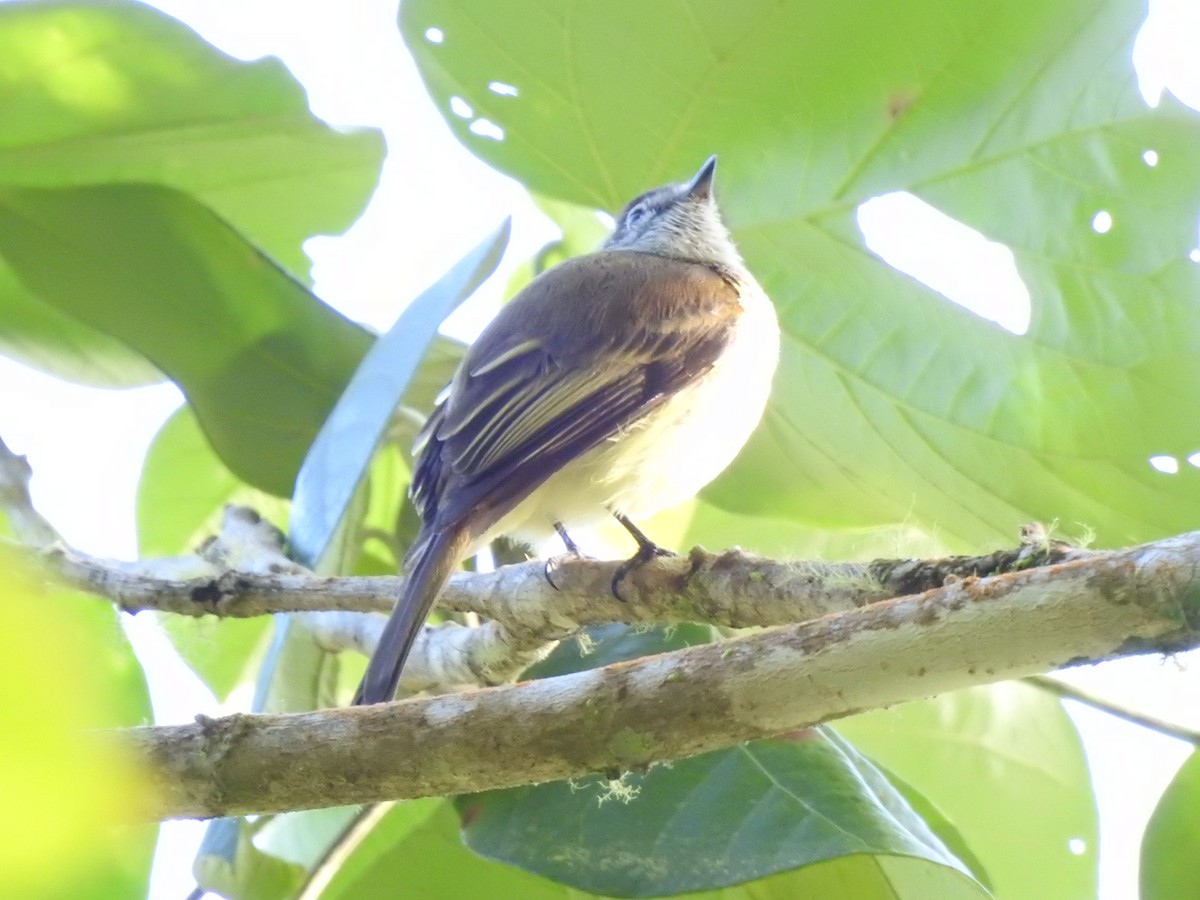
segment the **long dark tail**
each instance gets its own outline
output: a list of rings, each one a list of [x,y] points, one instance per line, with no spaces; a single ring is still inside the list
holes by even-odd
[[[354,700],[355,705],[366,705],[390,701],[394,698],[402,668],[431,608],[449,577],[458,565],[469,541],[469,533],[460,527],[433,533],[418,551],[401,594],[388,620],[376,649],[371,658]]]

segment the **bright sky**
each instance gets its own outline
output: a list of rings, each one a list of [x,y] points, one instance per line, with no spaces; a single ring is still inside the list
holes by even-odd
[[[314,112],[337,126],[371,125],[385,129],[390,149],[379,190],[363,218],[346,235],[309,240],[318,295],[349,316],[381,329],[390,325],[404,304],[507,216],[514,215],[514,240],[501,274],[449,324],[452,332],[468,338],[486,321],[512,266],[527,258],[556,232],[518,185],[472,157],[452,136],[426,94],[395,28],[395,0],[359,0],[352,5],[306,0],[247,0],[235,5],[196,0],[157,0],[154,5],[182,19],[223,50],[241,58],[279,55],[307,88]],[[67,384],[0,358],[0,436],[34,466],[33,499],[69,541],[92,554],[134,557],[133,496],[143,454],[157,428],[181,401],[177,389],[165,384],[131,391],[101,391]],[[1014,332],[1025,330],[1030,300],[1007,251],[908,195],[896,194],[864,204],[858,219],[872,249],[896,266]],[[1102,821],[1102,894],[1104,900],[1135,896],[1138,839],[1154,802],[1190,748],[1084,708],[1073,708],[1099,786]],[[1153,99],[1166,84],[1183,100],[1200,109],[1200,69],[1194,51],[1200,44],[1200,4],[1192,0],[1157,0],[1136,52],[1144,94]],[[1090,689],[1156,714],[1200,726],[1200,685],[1174,661],[1129,660],[1071,675]],[[169,653],[144,618],[134,632],[139,651],[155,658],[155,709],[172,722],[218,709],[202,687]],[[164,844],[152,887],[153,897],[184,897],[191,888],[190,859],[200,829],[187,823],[164,828]]]

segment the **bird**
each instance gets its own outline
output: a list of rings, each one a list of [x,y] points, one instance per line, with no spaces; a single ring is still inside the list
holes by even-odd
[[[714,192],[716,156],[710,157],[690,179],[657,187],[628,202],[599,250],[564,261],[537,276],[506,304],[470,347],[416,439],[409,495],[422,523],[404,562],[407,578],[359,686],[354,703],[373,704],[394,699],[403,666],[429,612],[451,574],[465,558],[501,534],[533,547],[558,532],[569,552],[578,553],[569,531],[615,516],[638,543],[638,551],[620,572],[662,552],[632,521],[689,500],[728,466],[757,427],[768,399],[779,353],[779,329],[773,305],[744,263],[720,215]]]

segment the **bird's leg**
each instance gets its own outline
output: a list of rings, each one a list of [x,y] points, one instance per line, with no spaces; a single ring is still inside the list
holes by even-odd
[[[623,602],[625,598],[620,595],[620,584],[629,573],[655,557],[666,556],[677,556],[674,552],[658,545],[651,540],[624,515],[620,513],[614,512],[614,516],[617,520],[628,532],[638,544],[638,549],[634,555],[619,566],[613,576],[611,583],[611,591],[615,598]]]
[[[553,527],[565,546],[567,553],[576,557],[582,557],[583,555],[579,547],[569,534],[561,522],[555,520]]]
[[[544,577],[553,589],[560,590],[553,577],[555,572],[564,562],[574,559],[589,559],[587,555],[582,552],[576,543],[570,536],[562,523],[557,521],[552,524],[566,548],[566,553],[547,558],[544,568]]]

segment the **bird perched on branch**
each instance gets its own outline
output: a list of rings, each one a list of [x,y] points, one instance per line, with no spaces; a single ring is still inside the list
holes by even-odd
[[[744,264],[719,214],[713,191],[716,157],[711,157],[690,180],[650,190],[627,205],[600,251],[566,261],[538,276],[505,306],[470,348],[418,438],[410,493],[423,523],[408,555],[406,584],[366,670],[356,702],[368,704],[392,700],[409,651],[443,585],[465,556],[500,534],[531,544],[558,532],[575,552],[568,530],[615,515],[637,541],[640,550],[620,573],[661,551],[631,521],[691,498],[731,462],[761,419],[778,359],[779,330],[772,305]]]

